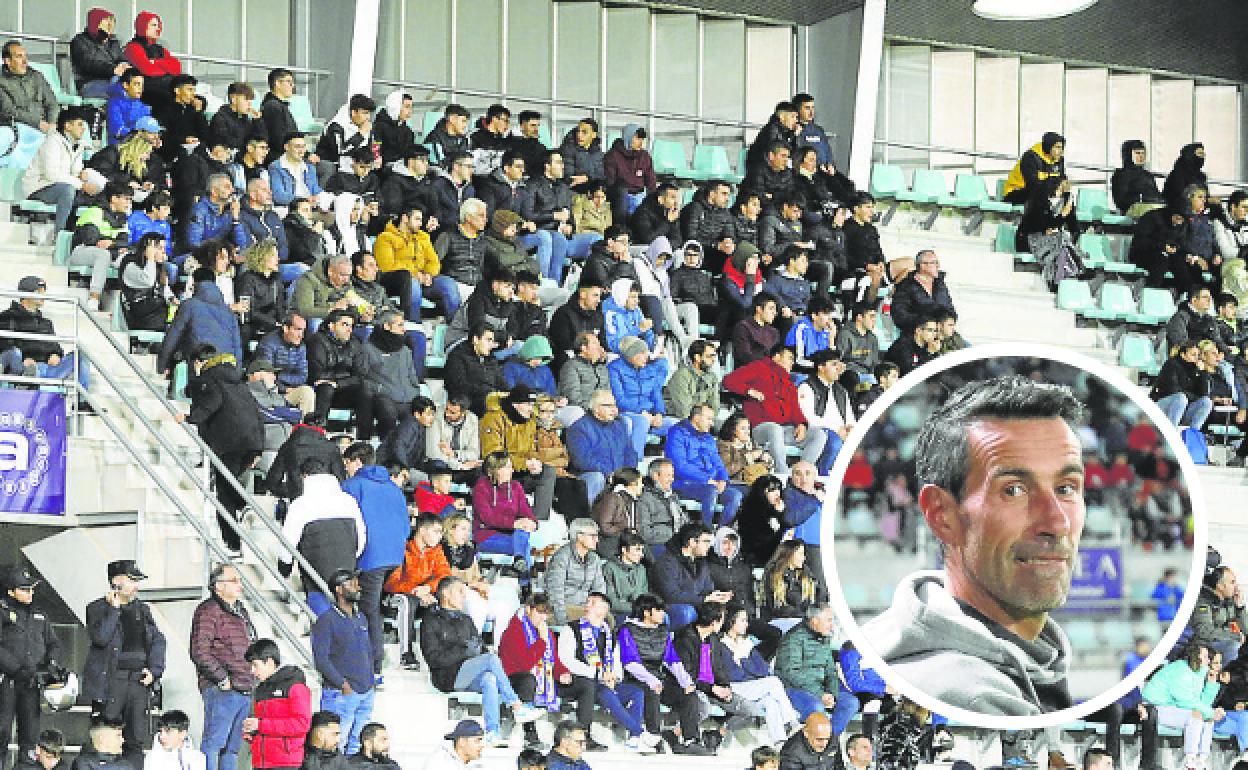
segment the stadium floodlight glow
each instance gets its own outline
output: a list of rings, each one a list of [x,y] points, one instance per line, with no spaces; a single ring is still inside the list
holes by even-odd
[[[975,0],[972,12],[985,19],[1011,21],[1038,20],[1058,18],[1085,10],[1095,4],[1098,0]]]

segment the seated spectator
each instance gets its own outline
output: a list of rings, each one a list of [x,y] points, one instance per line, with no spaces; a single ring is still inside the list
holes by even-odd
[[[84,147],[82,141],[87,129],[85,117],[80,108],[68,107],[56,116],[56,128],[39,147],[22,177],[22,192],[27,197],[55,205],[54,224],[58,232],[67,229],[78,189],[89,195],[99,194],[104,187],[84,169]],[[0,94],[0,110],[4,98]]]
[[[158,42],[163,31],[163,22],[157,14],[145,11],[137,14],[134,24],[135,36],[123,47],[123,55],[128,63],[142,72],[146,80],[143,100],[154,107],[163,105],[171,99],[172,78],[182,73],[182,63]]]
[[[240,334],[244,345],[278,330],[279,323],[286,315],[286,289],[281,280],[279,253],[276,242],[266,239],[248,246],[243,250],[246,269],[239,277],[235,289],[237,300],[246,302]]]
[[[378,432],[382,440],[389,434],[412,399],[421,394],[422,380],[413,361],[413,351],[409,348],[402,315],[398,310],[389,308],[382,310],[372,331],[361,351],[369,360],[368,368],[370,380],[377,390],[374,407],[378,423]]]
[[[1190,285],[1191,276],[1184,258],[1178,252],[1180,229],[1184,222],[1184,217],[1180,210],[1172,210],[1167,207],[1150,210],[1142,215],[1136,223],[1127,258],[1134,264],[1148,271],[1147,286],[1155,288],[1166,286],[1181,286]],[[1180,274],[1188,278],[1188,284],[1179,284]],[[1164,278],[1167,272],[1173,273],[1171,279]]]
[[[380,159],[384,165],[401,162],[416,145],[414,132],[408,124],[413,114],[413,97],[403,89],[398,89],[391,92],[385,97],[383,109],[376,113],[372,134],[374,139],[380,148]]]
[[[106,200],[102,206],[85,206],[78,209],[71,245],[72,249],[65,263],[71,266],[83,266],[91,268],[89,288],[88,308],[99,310],[100,297],[109,276],[109,270],[129,248],[126,235],[131,203],[131,193],[128,187],[109,183],[102,196]]]
[[[560,371],[558,393],[568,404],[567,409],[580,409],[579,415],[561,414],[561,421],[569,425],[585,413],[593,392],[601,390],[610,390],[611,385],[606,360],[606,351],[600,343],[597,333],[590,331],[584,331],[577,334],[575,345],[575,355],[565,363]]]
[[[759,309],[754,303],[758,295],[763,293],[762,288],[765,278],[760,263],[757,246],[743,241],[724,265],[720,285],[721,312],[718,317],[721,339],[730,339],[735,335],[737,325]]]
[[[557,388],[554,377],[550,369],[549,364],[553,357],[549,342],[542,336],[533,336],[524,340],[516,354],[507,360],[503,366],[503,376],[506,387],[511,388],[519,384],[524,384],[535,392],[553,396],[557,395]]]
[[[458,483],[473,484],[480,473],[483,455],[479,435],[479,424],[477,416],[470,411],[470,399],[462,394],[454,398],[448,399],[441,413],[437,415],[428,430],[426,443],[428,458],[431,467],[445,469]]]
[[[686,522],[688,518],[672,487],[675,477],[672,462],[666,458],[655,458],[649,465],[647,477],[643,480],[640,496],[637,500],[635,512],[635,528],[646,547],[646,553],[651,559],[664,550],[675,532]]]
[[[1214,724],[1225,717],[1223,709],[1211,706],[1219,688],[1219,682],[1209,679],[1209,669],[1211,656],[1209,648],[1194,643],[1187,648],[1182,657],[1167,664],[1155,673],[1142,688],[1144,701],[1156,707],[1159,726],[1184,729],[1184,766],[1199,767],[1208,759],[1213,738]]]
[[[423,655],[429,667],[432,684],[442,692],[473,691],[481,694],[486,730],[485,744],[492,747],[499,744],[499,707],[502,702],[510,706],[514,720],[523,724],[538,719],[539,711],[521,701],[513,689],[498,657],[492,653],[486,652],[480,634],[464,611],[464,603],[467,586],[459,578],[449,577],[442,580],[436,592],[438,603],[421,621],[420,642]]]
[[[283,145],[290,134],[299,132],[300,128],[293,116],[288,105],[296,90],[294,75],[291,71],[284,68],[275,68],[268,73],[266,77],[269,90],[261,101],[261,114],[271,146],[275,148]],[[319,160],[314,154],[307,159],[314,164]],[[275,160],[270,156],[269,161]]]
[[[436,418],[436,408],[429,398],[422,395],[413,398],[407,408],[407,412],[396,429],[390,432],[381,443],[377,452],[377,463],[385,465],[397,464],[406,468],[415,476],[421,477],[433,467],[428,454],[428,432]]]
[[[342,105],[328,123],[317,144],[316,153],[322,161],[336,165],[341,172],[351,173],[357,150],[368,150],[371,156],[373,140],[372,122],[377,103],[365,94],[353,94],[346,104]]]
[[[388,731],[385,726],[377,722],[370,722],[363,727],[359,737],[360,743],[359,752],[347,757],[349,766],[357,768],[362,767],[373,768],[373,770],[400,770],[398,763],[389,756],[390,738]]]
[[[794,539],[781,542],[765,566],[762,584],[762,615],[774,626],[785,632],[800,623],[807,609],[813,606],[816,600],[816,581],[807,564],[807,556],[804,542]]]
[[[650,591],[646,567],[642,562],[646,555],[646,543],[636,531],[629,529],[620,533],[617,539],[616,553],[604,561],[602,570],[606,587],[605,595],[609,603],[610,611],[615,620],[615,625],[621,625],[627,617],[637,597]]]
[[[933,250],[925,249],[916,255],[917,270],[910,273],[894,287],[891,303],[891,317],[902,336],[912,334],[923,312],[936,308],[953,309],[954,305],[945,280],[945,272],[940,269],[940,259]]]
[[[466,504],[463,498],[451,495],[452,475],[450,471],[435,468],[428,473],[429,479],[416,484],[413,494],[416,509],[422,513],[432,513],[443,519],[456,512],[466,510]],[[407,476],[406,468],[402,475]]]
[[[294,426],[302,421],[303,415],[298,408],[289,405],[284,395],[278,391],[276,381],[277,373],[273,364],[265,359],[255,358],[248,365],[245,372],[248,386],[260,409],[260,415],[264,424],[264,452],[276,454],[292,433]],[[267,470],[266,464],[262,462],[257,464],[258,469]]]
[[[351,259],[352,271],[350,295],[351,306],[362,326],[375,327],[381,314],[387,310],[398,310],[400,322],[410,316],[411,274],[406,271],[396,271],[384,274],[380,272],[375,257],[367,249],[353,252]],[[414,329],[405,336],[421,339],[420,346],[424,347],[424,333]],[[423,352],[416,364],[423,374]]]
[[[468,133],[470,114],[462,105],[451,103],[444,108],[443,115],[425,137],[423,144],[430,149],[432,162],[445,168],[449,171],[454,161],[451,156],[459,154],[469,154],[470,144]],[[454,221],[447,218],[447,222]]]
[[[834,306],[830,300],[821,296],[816,296],[811,301],[807,310],[807,314],[797,318],[789,330],[785,338],[785,344],[794,348],[796,356],[795,367],[798,371],[805,373],[813,372],[815,367],[813,360],[816,353],[833,348],[833,341],[838,337],[835,319]]]
[[[279,261],[283,263],[289,262],[289,249],[282,217],[275,211],[271,186],[266,179],[257,177],[247,182],[245,199],[240,209],[239,216],[244,236],[242,241],[236,242],[240,249],[261,241],[272,241],[277,248]],[[287,270],[284,280],[288,283],[298,277],[294,272]]]
[[[384,583],[384,591],[398,600],[397,628],[401,653],[400,662],[405,668],[418,667],[412,635],[418,615],[434,604],[436,590],[440,582],[452,573],[440,543],[443,533],[443,521],[434,513],[422,512],[415,520],[411,537],[407,540],[402,563],[397,570],[390,572]]]
[[[566,134],[559,149],[565,165],[565,176],[572,188],[578,188],[592,180],[605,180],[604,157],[599,136],[599,127],[597,121],[587,117],[579,121],[577,125]]]
[[[740,510],[736,524],[742,539],[742,550],[745,557],[753,567],[763,567],[771,558],[789,528],[787,506],[784,497],[784,485],[774,476],[764,473],[753,482]]]
[[[673,487],[681,497],[698,502],[701,506],[702,520],[709,525],[718,524],[729,525],[735,518],[743,496],[741,490],[729,482],[729,476],[717,449],[715,437],[711,433],[716,414],[708,404],[698,404],[693,407],[687,419],[673,426],[669,432],[665,453],[673,462],[675,478]],[[722,511],[716,512],[716,503],[722,504]]]
[[[530,170],[531,175],[535,175],[542,166],[544,158],[548,150],[542,138],[542,116],[539,112],[532,110],[522,110],[517,116],[516,120],[518,132],[512,134],[510,138],[512,145],[520,151],[526,162],[526,168]]]
[[[1020,205],[1025,204],[1035,191],[1037,185],[1053,177],[1066,178],[1064,157],[1065,139],[1062,135],[1052,131],[1043,133],[1041,141],[1024,152],[1007,177],[1005,182],[1003,199],[1007,202]]]
[[[768,143],[755,162],[747,165],[748,170],[742,187],[759,195],[764,217],[780,215],[786,200],[791,201],[796,187],[795,173],[790,167],[794,148],[791,141],[774,140]],[[802,201],[797,207],[797,218],[800,222],[800,213],[806,202]],[[757,142],[751,146],[752,154],[759,146]],[[766,253],[770,253],[760,240],[760,247]]]
[[[104,8],[92,8],[87,13],[85,28],[70,40],[70,56],[77,94],[84,98],[95,99],[105,98],[114,80],[129,68],[115,34],[116,18],[112,12]]]
[[[1218,248],[1214,224],[1216,217],[1221,216],[1222,210],[1220,205],[1216,214],[1211,211],[1209,205],[1210,195],[1207,188],[1199,185],[1190,185],[1184,192],[1185,205],[1184,209],[1185,223],[1179,230],[1178,252],[1183,254],[1196,283],[1203,283],[1203,273],[1210,272],[1215,278],[1220,275],[1223,258]]]
[[[880,286],[886,282],[884,272],[886,259],[881,246],[879,233],[874,224],[875,200],[869,193],[861,193],[850,202],[852,216],[844,222],[843,228],[847,266],[853,274],[854,280],[851,285],[851,303],[875,303]]]
[[[759,477],[772,471],[774,461],[766,448],[758,446],[753,442],[750,422],[741,412],[731,414],[721,426],[717,438],[717,449],[732,482],[751,486]]]
[[[171,167],[178,165],[187,152],[192,151],[209,140],[208,122],[204,114],[203,100],[196,96],[197,78],[188,74],[175,74],[168,81],[172,92],[172,100],[153,105],[153,115],[164,129],[161,146],[157,150]],[[145,97],[155,85],[149,77],[145,92]]]
[[[761,196],[757,191],[746,189],[741,189],[732,207],[733,211],[734,239],[739,243],[748,242],[759,248],[759,228],[761,224],[762,207]]]
[[[702,735],[703,741],[712,751],[722,744],[729,732],[751,724],[754,719],[763,716],[763,702],[747,699],[734,693],[730,686],[731,680],[725,670],[714,666],[714,647],[725,620],[725,606],[721,603],[707,602],[698,607],[695,621],[674,633],[673,645],[683,667],[693,681],[696,695],[700,703],[699,712],[708,711],[712,704],[721,709],[726,717],[722,724]],[[672,685],[680,685],[677,679]]]
[[[787,100],[777,103],[769,120],[759,132],[746,155],[746,168],[751,170],[765,165],[767,154],[778,144],[782,145],[792,153],[797,147],[798,112],[795,105]]]
[[[730,593],[715,591],[706,558],[712,546],[712,529],[700,521],[691,521],[679,529],[664,551],[656,558],[651,571],[655,592],[667,602],[671,627],[677,629],[694,621],[697,606],[705,602],[725,603],[733,598]]]
[[[596,234],[603,237],[606,231],[614,222],[611,208],[604,183],[600,181],[595,181],[588,184],[585,192],[574,196],[571,211],[572,215],[570,221],[574,223],[576,234]]]
[[[129,66],[116,82],[111,82],[107,87],[107,102],[106,106],[107,124],[107,145],[115,144],[135,131],[139,120],[151,116],[151,107],[141,101],[144,88],[145,78],[139,70]]]
[[[352,214],[348,221],[354,226],[353,231],[375,232],[381,225],[374,227],[373,220],[380,217],[380,176],[373,170],[375,159],[370,148],[359,148],[342,158],[341,163],[347,164],[347,169],[334,171],[323,184],[325,193],[333,197],[333,207],[343,249],[349,253],[366,247],[366,241],[356,235],[358,245],[353,247],[344,222],[344,214]],[[359,214],[357,220],[353,208],[358,208]]]
[[[617,279],[626,278],[637,280],[638,276],[629,247],[631,235],[623,225],[613,225],[602,240],[594,243],[586,260],[580,281],[603,286],[611,286]]]
[[[464,610],[471,618],[478,631],[483,631],[490,619],[499,624],[514,615],[520,604],[514,591],[509,593],[503,586],[495,586],[485,579],[477,555],[479,551],[472,538],[474,526],[468,514],[457,512],[449,515],[444,521],[443,549],[453,576],[463,581],[469,589],[464,597]],[[505,568],[505,572],[513,574],[512,568]]]
[[[450,218],[443,219],[445,213],[439,213],[440,220],[449,224],[441,230],[434,244],[435,251],[441,263],[442,274],[452,279],[458,286],[460,297],[471,295],[474,287],[484,280],[486,241],[484,234],[487,223],[486,205],[481,201],[472,197],[469,189],[468,197],[459,204]],[[458,220],[458,226],[448,225]],[[456,164],[467,162],[460,159]]]
[[[480,442],[482,455],[504,453],[511,458],[517,480],[526,492],[534,494],[533,514],[537,520],[544,521],[549,518],[556,487],[556,469],[543,463],[538,456],[535,404],[538,396],[525,385],[517,385],[504,396],[492,393],[487,399],[487,411],[480,423]]]
[[[170,219],[171,211],[171,198],[167,192],[159,191],[146,196],[140,209],[132,209],[127,221],[126,230],[130,247],[134,248],[141,237],[149,232],[160,234],[165,242],[166,255],[173,257],[174,238]],[[176,277],[176,266],[170,263],[168,267],[171,279]]]
[[[122,756],[124,723],[120,718],[110,719],[101,715],[91,720],[87,733],[88,743],[82,747],[80,755],[72,763],[60,762],[59,754],[53,757],[53,748],[64,751],[64,735],[58,730],[51,734],[40,731],[38,743],[33,751],[28,750],[19,752],[27,754],[24,766],[33,764],[44,769],[49,763],[54,768],[71,768],[75,770],[86,770],[89,766],[101,770],[125,770],[132,767],[131,762]]]
[[[637,530],[637,504],[643,488],[642,476],[636,468],[625,467],[618,470],[610,477],[608,485],[591,506],[591,516],[599,528],[599,538],[596,550],[606,561],[619,552],[619,538],[623,533]]]
[[[751,638],[750,625],[751,617],[746,608],[729,606],[722,630],[713,643],[713,665],[718,679],[727,680],[733,695],[763,712],[770,741],[774,744],[783,743],[796,728],[799,716],[790,703],[782,682],[773,674],[765,656],[759,651],[763,644]]]
[[[689,346],[688,361],[682,365],[670,379],[664,389],[666,412],[671,418],[682,419],[689,416],[696,404],[708,404],[713,414],[717,414],[720,406],[720,378],[716,370],[718,366],[718,350],[715,344],[706,340],[697,339]]]
[[[798,387],[798,401],[809,426],[814,430],[822,430],[826,436],[825,448],[816,465],[820,475],[827,476],[845,440],[856,422],[851,395],[840,383],[841,377],[847,370],[836,349],[824,349],[813,355],[814,373]]]
[[[118,276],[120,280],[120,302],[127,329],[134,330],[164,331],[167,326],[169,306],[176,299],[169,285],[169,273],[166,269],[166,237],[158,232],[149,232],[143,236],[121,260],[118,267]]]
[[[576,700],[579,706],[585,702],[592,720],[593,698],[593,678],[575,679],[563,661],[554,636],[547,623],[550,610],[549,601],[544,593],[535,593],[528,598],[520,612],[511,618],[501,635],[498,647],[498,656],[512,686],[522,701],[532,705],[537,712],[558,712],[561,699]],[[523,723],[525,746],[541,746],[535,722]]]
[[[298,407],[306,415],[315,411],[315,392],[307,384],[307,352],[304,340],[307,324],[303,317],[288,311],[279,321],[280,327],[264,336],[258,343],[255,356],[269,361],[276,367],[278,388],[290,405]]]
[[[601,234],[594,232],[577,232],[577,223],[572,213],[574,195],[571,185],[565,179],[565,160],[567,156],[563,150],[551,150],[544,155],[540,173],[532,173],[530,177],[531,207],[526,216],[542,230],[550,234],[552,250],[548,270],[543,270],[543,277],[558,282],[563,280],[563,269],[569,259],[584,259],[590,252],[590,247],[607,235],[608,226]]]
[[[485,732],[476,719],[464,719],[459,721],[451,732],[443,736],[445,742],[426,760],[425,767],[429,770],[455,770],[465,768],[480,760],[485,744]],[[545,766],[543,761],[542,770]]]
[[[387,272],[407,270],[412,276],[410,301],[413,315],[417,317],[422,302],[426,295],[440,306],[446,318],[453,318],[460,305],[460,296],[458,287],[453,279],[440,273],[441,265],[428,233],[423,228],[426,213],[420,206],[403,204],[375,241],[374,251],[380,270]]]
[[[377,399],[370,361],[365,349],[365,343],[353,334],[355,322],[353,313],[349,310],[336,309],[329,312],[322,327],[308,339],[309,380],[316,392],[316,416],[323,421],[332,408],[345,408],[354,410],[357,437],[362,440],[371,439]],[[383,435],[388,435],[394,415],[382,414],[378,428]]]
[[[0,70],[0,121],[24,124],[49,135],[56,124],[59,108],[53,91],[42,73],[30,67],[26,47],[18,40],[9,40],[2,47],[3,66]]]
[[[782,636],[780,629],[766,622],[759,617],[754,576],[754,566],[741,555],[741,537],[732,527],[721,527],[716,530],[713,551],[707,557],[714,590],[732,594],[734,598],[727,607],[729,621],[723,632],[727,635],[732,625],[731,620],[739,610],[745,612],[747,619],[746,632],[757,641],[757,651],[767,660],[771,659]]]
[[[638,458],[643,457],[648,435],[663,437],[677,420],[664,415],[663,384],[667,378],[668,363],[666,358],[654,358],[642,340],[634,336],[626,336],[620,342],[620,357],[607,365],[612,390],[622,417],[630,422],[633,450]]]
[[[793,164],[796,193],[805,198],[806,204],[803,211],[803,222],[810,227],[825,225],[835,217],[835,212],[843,210],[858,192],[852,180],[830,163],[820,163],[818,148],[800,145],[793,156]]]
[[[828,597],[828,584],[824,573],[821,552],[822,527],[821,523],[826,494],[822,483],[817,481],[816,470],[812,463],[800,462],[793,466],[792,473],[783,494],[785,506],[785,525],[793,529],[793,537],[804,542],[807,556],[806,564],[817,582],[817,598],[823,602]],[[848,471],[846,485],[851,484]]]
[[[1115,170],[1111,178],[1111,189],[1112,199],[1119,212],[1137,219],[1146,212],[1164,205],[1164,199],[1158,188],[1154,174],[1146,167],[1147,151],[1145,143],[1137,138],[1123,141],[1121,148],[1122,166]]]
[[[549,326],[549,339],[556,355],[553,368],[560,377],[561,392],[574,404],[579,405],[573,395],[563,391],[562,370],[566,359],[582,355],[582,333],[588,333],[596,339],[600,347],[605,331],[605,320],[600,305],[603,289],[602,284],[582,278],[574,297],[552,314]],[[605,358],[605,348],[600,355]]]
[[[714,277],[702,267],[702,245],[696,241],[686,241],[678,254],[674,255],[673,267],[668,271],[670,297],[678,311],[687,312],[686,306],[693,306],[698,324],[698,329],[690,330],[693,336],[700,334],[701,324],[714,325],[719,317],[719,304]]]
[[[494,341],[501,350],[494,357],[504,359],[517,352],[520,340],[513,340],[511,320],[518,306],[514,299],[516,275],[508,268],[499,268],[485,280],[478,284],[450,321],[446,336],[446,348],[452,351],[468,337],[473,327],[480,326],[490,329],[494,334]]]
[[[503,270],[512,271],[522,270],[536,273],[540,271],[538,259],[529,254],[526,247],[516,236],[524,219],[515,212],[505,209],[497,209],[491,218],[491,224],[485,235],[486,243],[486,270],[492,272]]]
[[[224,302],[237,317],[242,311],[242,306],[234,296],[234,278],[236,270],[234,254],[238,251],[232,242],[212,239],[203,242],[183,264],[181,272],[191,274],[186,282],[183,296],[188,297],[193,294],[195,286],[195,274],[202,266],[212,273],[212,280],[221,291]]]
[[[751,306],[752,310],[751,317],[743,319],[736,324],[732,333],[734,369],[738,369],[759,360],[766,359],[781,338],[781,334],[775,326],[779,303],[774,295],[764,291],[754,296]]]
[[[1225,346],[1216,321],[1210,314],[1214,299],[1210,289],[1194,284],[1188,291],[1188,300],[1180,304],[1175,313],[1168,321],[1165,328],[1165,343],[1172,351],[1178,346],[1207,339]]]
[[[159,154],[154,153],[154,145],[160,142],[161,125],[152,117],[140,117],[135,123],[133,130],[115,144],[111,144],[92,154],[86,165],[90,171],[98,172],[98,176],[90,175],[97,182],[102,179],[129,185],[138,199],[143,200],[146,195],[159,190],[168,191],[168,177],[166,165]],[[84,198],[90,197],[84,190]]]
[[[860,419],[870,407],[883,393],[894,385],[901,376],[900,367],[890,362],[881,362],[874,367],[872,375],[876,382],[856,394],[855,405],[856,418]]]
[[[493,451],[486,455],[482,467],[482,475],[474,485],[472,500],[474,519],[473,539],[483,552],[509,554],[515,558],[514,570],[526,578],[532,561],[529,545],[530,536],[538,527],[522,485],[513,478],[514,469],[509,455],[501,451]]]
[[[788,472],[787,450],[790,445],[800,447],[802,460],[813,463],[819,459],[826,443],[826,436],[822,431],[810,429],[801,411],[796,389],[790,375],[796,355],[791,348],[777,346],[770,351],[770,356],[734,370],[723,378],[726,390],[747,398],[743,411],[751,423],[753,439],[769,448],[776,472],[783,474]]]
[[[757,244],[762,253],[761,259],[765,271],[771,274],[786,261],[785,254],[790,246],[798,245],[809,250],[814,250],[816,243],[803,223],[803,211],[807,204],[803,197],[791,192],[782,194],[771,210],[765,213],[759,226]]]
[[[674,753],[708,756],[712,751],[702,744],[699,728],[702,713],[693,678],[687,671],[673,645],[673,636],[665,622],[666,614],[663,599],[651,594],[643,594],[634,603],[630,617],[619,630],[619,655],[625,671],[625,684],[631,692],[639,692],[644,699],[644,723],[647,733],[657,736],[661,732],[660,705],[665,705],[680,718],[679,732],[671,731],[662,733]]]
[[[191,278],[196,281],[193,296],[180,304],[164,338],[157,362],[157,369],[169,377],[176,357],[188,361],[191,352],[203,345],[210,344],[220,351],[234,357],[235,361],[242,360],[243,356],[239,325],[214,280],[215,275],[210,268],[198,268]]]
[[[799,244],[788,245],[779,260],[779,268],[765,283],[764,292],[775,297],[780,310],[776,322],[782,337],[799,317],[806,314],[811,297],[810,282],[806,275],[810,264],[810,252]]]
[[[585,615],[588,598],[592,593],[604,593],[606,589],[602,565],[604,560],[596,551],[600,527],[591,518],[574,519],[569,525],[568,542],[560,547],[549,559],[545,576],[545,589],[550,599],[552,614],[556,624],[562,625],[580,619]]]
[[[597,390],[591,394],[586,414],[569,427],[566,436],[571,461],[570,470],[578,474],[586,486],[588,500],[592,502],[605,486],[607,478],[621,467],[636,467],[639,457],[634,448],[631,423],[620,415],[615,397],[610,390]]]
[[[654,321],[644,316],[640,308],[641,288],[637,282],[629,278],[620,278],[612,282],[610,295],[603,304],[602,309],[606,326],[607,349],[616,353],[621,353],[620,345],[623,340],[630,336],[641,339],[649,351],[655,349],[656,341]]]
[[[884,358],[898,366],[903,376],[937,357],[941,353],[940,340],[940,326],[934,316],[934,311],[921,311],[915,321],[916,325],[909,335],[899,336],[885,353]]]
[[[647,136],[646,130],[638,124],[630,123],[623,127],[620,137],[614,141],[603,157],[604,179],[612,201],[612,211],[615,220],[623,222],[634,212],[648,194],[654,194],[658,184],[653,168],[652,158],[645,148]]]
[[[1239,659],[1238,651],[1244,640],[1244,624],[1248,616],[1235,573],[1228,566],[1220,566],[1207,573],[1202,582],[1201,591],[1187,629],[1180,641],[1190,637],[1191,642],[1209,647],[1212,653],[1217,653],[1234,662]]]
[[[244,243],[248,240],[241,222],[241,201],[234,195],[235,191],[228,175],[219,173],[210,176],[207,181],[207,194],[201,197],[191,206],[189,215],[182,230],[182,245],[175,248],[179,254],[186,254],[210,240],[227,240],[233,243]],[[123,153],[130,142],[124,142],[121,146]]]
[[[341,576],[340,571],[354,578],[357,559],[364,549],[366,533],[359,506],[355,499],[341,489],[339,480],[321,458],[311,457],[302,461],[299,467],[303,487],[300,495],[291,501],[283,527],[283,535],[309,563],[331,592],[339,587],[332,580]],[[310,579],[305,579],[305,591],[309,605],[318,617],[329,611],[336,598],[322,593]],[[284,551],[277,558],[285,575],[293,568],[294,555]],[[365,635],[363,655],[366,666],[371,667],[365,620],[361,617]]]
[[[705,265],[711,272],[716,274],[725,269],[725,261],[737,252],[736,225],[733,214],[729,208],[731,197],[731,189],[728,183],[721,180],[711,180],[694,194],[694,198],[681,211],[681,231],[686,239],[698,241],[702,245]]]
[[[970,347],[970,343],[957,331],[958,316],[955,310],[949,309],[942,309],[935,314],[940,328],[939,334],[940,354],[952,352]]]
[[[1209,395],[1211,375],[1200,358],[1199,343],[1189,340],[1176,346],[1176,353],[1164,363],[1150,393],[1150,397],[1176,427],[1189,427],[1201,431],[1213,408],[1213,402]]]
[[[564,425],[557,415],[560,409],[555,399],[547,396],[537,396],[537,424],[536,433],[537,457],[545,465],[555,470],[555,505],[568,521],[588,515],[588,503],[583,482],[569,471],[570,455],[563,441]],[[562,407],[582,414],[580,409],[573,407]]]
[[[436,218],[437,202],[433,187],[436,174],[430,172],[429,149],[422,144],[416,144],[403,152],[400,158],[386,165],[390,173],[382,183],[381,199],[383,215],[392,217],[397,216],[408,207],[420,207],[426,216],[425,227],[428,232],[433,233],[440,224]]]
[[[831,734],[840,736],[859,707],[857,699],[841,681],[836,648],[832,645],[835,626],[832,608],[826,604],[816,603],[807,608],[803,621],[786,632],[780,643],[775,662],[775,672],[784,684],[791,703],[802,719],[807,721],[814,713],[825,714],[831,723]]]
[[[469,339],[452,349],[446,360],[444,380],[447,386],[448,397],[463,394],[470,398],[473,412],[482,417],[486,410],[486,398],[491,392],[505,390],[499,360],[492,354],[496,346],[494,330],[482,322],[471,329]]]
[[[216,141],[223,143],[241,157],[249,141],[255,139],[268,140],[267,131],[260,112],[251,105],[255,95],[251,86],[244,82],[232,82],[227,89],[227,101],[214,115],[209,124],[209,131]]]
[[[1227,265],[1230,260],[1239,258],[1239,253],[1248,243],[1248,192],[1237,190],[1230,195],[1223,206],[1211,208],[1217,250],[1222,259],[1221,275],[1224,288],[1233,281],[1227,281],[1228,273]],[[1243,260],[1237,266],[1239,272],[1243,270]],[[1235,283],[1236,290],[1240,289],[1240,284]]]
[[[1207,174],[1202,170],[1206,160],[1206,150],[1203,143],[1195,142],[1183,146],[1174,164],[1163,185],[1162,195],[1167,205],[1174,210],[1183,210],[1189,195],[1186,188],[1193,185],[1208,189]]]
[[[280,142],[284,151],[278,157],[271,157],[268,167],[269,179],[272,189],[274,203],[279,206],[290,206],[296,198],[312,200],[321,211],[329,211],[333,204],[333,197],[323,190],[317,176],[315,155],[308,153],[307,135],[297,130],[278,137],[270,135],[270,143]]]

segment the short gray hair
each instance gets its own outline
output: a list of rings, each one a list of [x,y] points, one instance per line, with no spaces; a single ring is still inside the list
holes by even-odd
[[[213,173],[207,178],[205,188],[211,190],[218,182],[223,180],[232,184],[232,180],[229,175],[222,173]]]
[[[340,254],[329,257],[327,267],[332,268],[344,264],[352,265],[352,259],[349,255],[341,254]]]
[[[376,324],[380,326],[384,326],[394,321],[396,317],[401,319],[403,316],[402,312],[394,308],[386,308],[377,315]]]
[[[600,389],[592,392],[589,401],[589,405],[591,409],[602,404],[615,401],[615,397],[612,391],[608,389]]]
[[[1010,375],[986,380],[970,382],[957,389],[925,422],[917,437],[915,455],[917,476],[920,485],[932,484],[948,491],[960,500],[969,470],[969,445],[968,430],[973,423],[993,419],[1016,420],[1060,418],[1076,433],[1083,414],[1083,406],[1067,386],[1038,383],[1019,375]]]
[[[595,534],[599,532],[599,526],[593,519],[587,518],[577,518],[570,523],[569,528],[569,539],[573,540],[581,534]]]
[[[475,198],[468,198],[461,203],[459,210],[459,218],[461,222],[465,220],[469,214],[475,212],[484,213],[488,211],[488,207],[482,200]]]

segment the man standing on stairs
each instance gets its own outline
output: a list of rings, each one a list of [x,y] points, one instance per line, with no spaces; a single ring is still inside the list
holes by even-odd
[[[330,590],[334,592],[334,605],[318,618],[311,631],[311,644],[317,670],[322,680],[321,708],[339,715],[342,727],[342,734],[338,748],[347,755],[359,751],[361,730],[371,719],[375,695],[371,648],[368,621],[356,607],[361,595],[359,570],[353,569],[337,569],[328,579]]]
[[[206,770],[235,770],[242,739],[242,726],[250,708],[249,695],[256,681],[244,656],[257,635],[246,608],[242,603],[243,587],[237,567],[227,562],[215,566],[209,576],[211,595],[197,607],[192,618],[189,653],[198,673],[198,684],[204,703],[204,723],[200,747],[206,758]]]
[[[157,626],[149,606],[138,598],[139,582],[147,578],[133,559],[109,562],[107,569],[110,588],[103,597],[95,600],[86,607],[86,624],[91,645],[88,651],[82,678],[82,693],[92,703],[92,716],[125,720],[123,756],[136,767],[142,767],[144,750],[151,744],[150,720],[151,688],[160,678],[165,668],[166,639]]]
[[[34,590],[39,581],[25,567],[13,566],[4,576],[5,595],[0,600],[0,760],[6,758],[13,721],[16,716],[18,753],[19,758],[33,753],[39,732],[41,689],[37,675],[40,670],[58,673],[62,670],[57,661],[60,651],[59,642],[46,615],[33,607]]]

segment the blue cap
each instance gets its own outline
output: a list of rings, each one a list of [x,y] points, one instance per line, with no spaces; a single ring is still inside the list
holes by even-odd
[[[135,130],[140,130],[154,133],[158,133],[163,130],[158,121],[152,117],[148,116],[144,116],[135,122]]]

